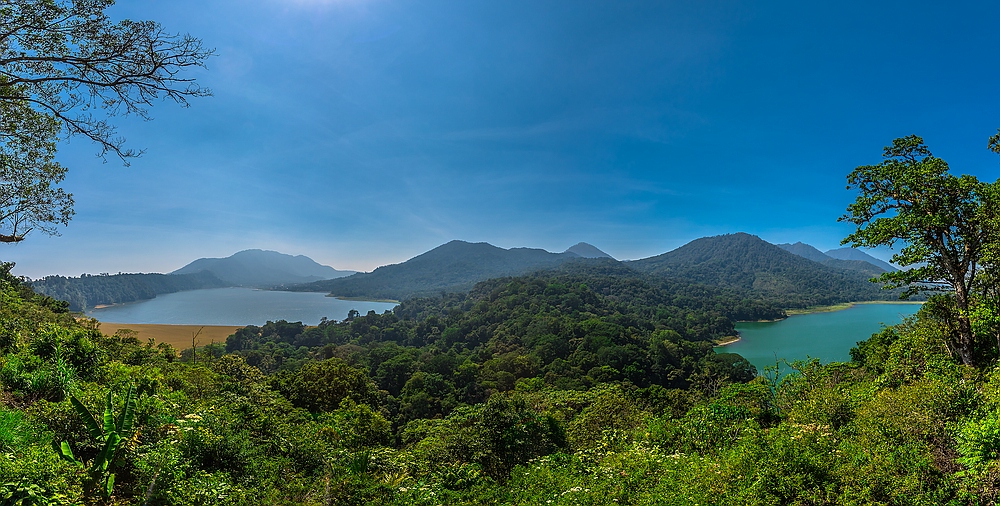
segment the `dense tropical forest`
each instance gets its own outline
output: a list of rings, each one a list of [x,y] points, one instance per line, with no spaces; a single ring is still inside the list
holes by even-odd
[[[924,148],[916,137],[896,141],[883,165],[858,167],[849,180],[863,193],[845,216],[859,227],[848,240],[868,247],[886,240],[885,231],[938,227],[922,237],[948,234],[947,250],[935,250],[911,235],[894,260],[913,269],[882,273],[883,283],[940,289],[914,317],[858,343],[848,363],[797,362],[784,377],[775,369],[758,371],[740,356],[713,351],[714,341],[732,335],[734,319],[781,317],[780,307],[741,291],[646,275],[611,259],[566,263],[548,271],[481,282],[467,293],[410,299],[386,314],[356,314],[313,327],[282,321],[242,328],[224,342],[178,352],[167,345],[140,341],[128,330],[104,336],[98,322],[74,316],[64,302],[36,293],[5,264],[0,271],[0,447],[0,504],[863,504],[993,504],[1000,496],[1000,346],[1000,321],[994,282],[995,185],[952,176],[930,155],[908,156]],[[919,200],[880,195],[902,173],[913,176]],[[872,201],[895,206],[892,216],[862,207]],[[956,263],[979,266],[972,275],[951,276]],[[959,178],[969,191],[961,196],[953,190]],[[921,220],[931,210],[939,220]]]
[[[668,290],[597,273],[563,273],[496,280],[479,285],[471,294],[412,300],[393,313],[360,315],[310,328],[286,321],[242,329],[222,343],[177,354],[167,346],[140,342],[127,332],[105,337],[94,322],[74,320],[63,305],[36,294],[8,274],[2,280],[3,359],[0,374],[6,400],[0,411],[0,442],[9,458],[0,461],[1,497],[27,504],[86,502],[133,504],[603,504],[976,503],[993,495],[1000,399],[993,369],[963,367],[942,346],[941,302],[933,301],[912,321],[881,333],[857,347],[849,364],[794,363],[797,372],[778,381],[773,371],[756,371],[738,356],[713,353],[711,339],[732,332],[731,319],[714,308],[730,302],[718,294]]]

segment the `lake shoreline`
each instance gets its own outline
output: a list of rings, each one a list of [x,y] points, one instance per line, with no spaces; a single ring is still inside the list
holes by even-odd
[[[720,347],[724,347],[738,342],[742,340],[742,337],[737,330],[735,336],[728,336],[716,342],[714,346]]]
[[[740,340],[715,349],[721,353],[738,353],[760,370],[774,366],[777,359],[790,361],[816,359],[824,363],[835,361],[843,362],[851,359],[850,350],[887,326],[898,324],[921,309],[919,304],[873,303],[869,304],[853,304],[851,311],[829,311],[798,315],[776,322],[739,322],[734,329],[740,334]]]
[[[789,309],[785,309],[786,317],[776,319],[742,320],[735,321],[734,323],[771,323],[784,320],[791,316],[800,315],[834,312],[849,309],[858,305],[875,304],[906,305],[916,304],[921,305],[926,301],[879,301],[859,301],[823,306],[814,306],[809,308]]]
[[[328,294],[324,297],[329,297],[344,301],[370,302],[387,303],[400,304],[400,301],[392,299],[381,299],[377,298],[375,299],[362,297],[337,296],[332,294]]]
[[[798,309],[785,309],[787,316],[798,315],[834,312],[852,308],[857,305],[876,304],[899,305],[914,305],[912,304],[922,305],[925,301],[908,301],[897,300],[893,301],[858,301],[825,306],[815,306],[810,308]]]
[[[325,297],[323,293],[275,291],[263,290],[241,287],[191,290],[160,295],[149,300],[112,305],[104,308],[88,310],[81,315],[102,321],[129,324],[196,325],[219,326],[243,326],[250,325],[263,326],[269,321],[301,322],[307,325],[316,325],[325,320],[343,320],[354,310],[363,315],[372,310],[379,314],[393,309],[398,303],[363,301],[348,301],[330,297]]]

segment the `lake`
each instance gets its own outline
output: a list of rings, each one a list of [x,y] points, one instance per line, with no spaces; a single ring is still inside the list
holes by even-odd
[[[271,291],[242,288],[220,288],[185,291],[161,295],[153,299],[89,310],[86,314],[101,321],[118,323],[147,324],[232,325],[262,325],[268,321],[284,320],[291,321],[300,321],[308,325],[317,325],[322,317],[339,320],[345,319],[352,308],[365,315],[369,310],[381,313],[394,307],[395,303],[341,300],[333,297],[326,297],[324,293]]]
[[[850,360],[850,350],[859,341],[865,340],[885,326],[900,323],[904,318],[917,312],[920,304],[859,304],[847,309],[831,312],[794,315],[776,322],[741,322],[736,324],[741,340],[722,347],[717,347],[716,351],[738,353],[762,371],[764,367],[775,365],[775,359],[785,359],[789,361],[811,358],[818,358],[824,363]]]

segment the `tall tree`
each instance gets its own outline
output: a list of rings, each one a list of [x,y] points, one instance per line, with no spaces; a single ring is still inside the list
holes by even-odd
[[[0,146],[0,242],[18,242],[24,239],[25,235],[35,229],[51,234],[56,234],[55,226],[68,223],[73,214],[73,196],[57,186],[65,177],[66,168],[54,161],[60,124],[52,116],[39,113],[22,102],[1,102],[0,107],[0,130],[8,134]]]
[[[891,146],[885,147],[881,164],[858,166],[848,177],[848,189],[855,189],[860,193],[840,219],[855,224],[858,229],[842,241],[855,247],[902,246],[891,259],[903,270],[884,273],[877,279],[890,287],[908,286],[908,294],[921,290],[945,290],[951,292],[956,310],[957,329],[949,346],[964,364],[973,365],[976,360],[975,338],[970,317],[970,306],[981,287],[984,257],[997,239],[997,183],[985,183],[970,175],[953,176],[944,160],[934,157],[921,138],[915,135],[894,140]]]
[[[166,32],[156,21],[112,21],[105,12],[115,0],[7,0],[0,3],[0,242],[18,242],[32,229],[55,234],[55,225],[67,223],[72,215],[73,197],[56,186],[65,178],[66,169],[54,160],[59,135],[82,136],[98,144],[102,158],[110,152],[125,163],[142,152],[125,147],[125,140],[118,134],[110,119],[124,114],[149,119],[149,107],[159,99],[170,100],[187,107],[189,98],[210,95],[210,91],[201,87],[183,72],[192,67],[202,67],[211,53],[198,38]]]

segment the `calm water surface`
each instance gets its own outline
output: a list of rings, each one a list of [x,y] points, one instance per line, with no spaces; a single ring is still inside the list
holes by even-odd
[[[322,293],[307,293],[257,290],[246,288],[220,288],[186,291],[162,295],[153,299],[87,311],[87,315],[104,322],[143,324],[242,325],[262,325],[270,320],[300,321],[308,325],[317,325],[323,316],[329,319],[343,320],[352,308],[365,315],[369,310],[381,313],[394,307],[394,303],[363,301],[346,301],[326,296]]]
[[[792,316],[778,322],[745,322],[735,324],[741,336],[741,341],[716,349],[722,351],[740,354],[762,371],[763,367],[774,366],[776,358],[790,361],[818,357],[823,363],[850,360],[849,350],[859,341],[865,340],[885,326],[898,324],[907,316],[914,314],[919,308],[920,304],[859,304],[845,310]]]

